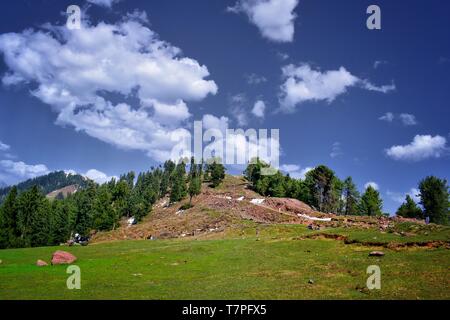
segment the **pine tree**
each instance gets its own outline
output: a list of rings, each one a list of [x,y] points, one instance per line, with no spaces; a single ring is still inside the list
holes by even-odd
[[[112,195],[106,186],[101,186],[98,191],[95,199],[93,205],[93,227],[98,230],[109,230],[114,229],[118,222],[119,218],[117,214],[112,205]]]
[[[221,164],[219,159],[211,159],[207,165],[207,171],[210,178],[211,184],[211,186],[215,188],[216,187],[222,182],[225,177],[225,167]]]
[[[186,197],[187,193],[186,184],[186,177],[185,179],[186,171],[186,167],[184,162],[180,162],[176,167],[172,174],[171,181],[170,202],[173,203],[177,202],[181,200]]]
[[[363,215],[373,216],[377,216],[382,215],[382,200],[378,191],[371,186],[368,186],[365,192],[362,196],[361,201],[361,206],[360,210]]]
[[[336,207],[336,203],[335,190],[333,189],[335,181],[335,176],[333,171],[324,165],[320,165],[307,173],[306,178],[306,182],[310,189],[311,199],[312,204],[320,211],[325,212],[329,212],[333,211]]]
[[[414,201],[409,194],[408,196],[407,194],[405,201],[398,209],[396,213],[397,216],[399,216],[407,218],[416,218],[421,219],[423,215],[421,210]]]
[[[66,209],[70,208],[66,205],[66,201],[62,200],[54,200],[52,204],[52,210],[50,219],[51,223],[51,244],[57,245],[65,242],[70,238],[70,234],[69,211]]]
[[[17,246],[17,240],[20,235],[17,223],[18,219],[17,196],[17,187],[12,187],[3,204],[0,209],[0,248],[12,248]]]
[[[78,192],[75,196],[75,200],[77,208],[77,212],[76,214],[74,232],[84,236],[87,236],[92,228],[92,224],[94,213],[94,201],[96,197],[96,186],[94,182],[90,182],[85,190]]]
[[[360,199],[360,195],[351,177],[347,177],[344,182],[343,189],[343,195],[345,203],[344,208],[345,206],[344,213],[346,215],[357,215],[358,213],[359,203]]]
[[[424,216],[429,217],[431,222],[439,224],[448,225],[449,223],[449,188],[445,179],[440,179],[433,176],[429,176],[422,180],[419,184],[421,203],[424,209]]]
[[[269,195],[273,197],[286,197],[285,178],[280,171],[277,171],[275,175],[267,176],[269,181],[269,185],[268,190]]]
[[[50,241],[50,218],[49,213],[51,209],[48,201],[42,194],[36,185],[29,190],[21,194],[18,200],[18,222],[20,233],[20,244],[27,247],[30,246],[34,247],[48,245]]]
[[[190,198],[189,202],[189,206],[193,205],[192,204],[192,198],[195,196],[200,194],[201,190],[201,173],[202,172],[198,171],[198,167],[194,164],[193,157],[191,160],[191,166],[189,178],[189,186],[188,190]]]

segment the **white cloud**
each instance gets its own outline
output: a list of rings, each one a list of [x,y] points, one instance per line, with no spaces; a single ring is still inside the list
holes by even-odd
[[[263,76],[258,75],[254,73],[250,74],[248,74],[244,76],[248,84],[253,85],[257,85],[262,83],[267,82],[267,79]]]
[[[83,175],[90,179],[100,184],[103,184],[110,181],[110,180],[114,178],[114,179],[118,180],[118,177],[114,176],[109,176],[106,174],[98,170],[94,169],[90,169]]]
[[[202,119],[203,127],[204,130],[213,129],[218,129],[223,134],[225,134],[226,130],[227,128],[228,130],[229,120],[227,117],[222,116],[219,118],[215,116],[209,114],[205,114]]]
[[[414,115],[413,114],[403,113],[399,115],[398,116],[398,117],[403,124],[403,125],[408,126],[410,126],[417,125],[417,121]],[[378,119],[381,120],[389,122],[393,122],[393,121],[397,116],[395,115],[391,112],[387,112],[382,116]]]
[[[292,42],[294,35],[294,22],[296,18],[294,10],[298,4],[298,0],[238,0],[234,7],[228,7],[228,11],[236,13],[244,12],[247,15],[251,23],[255,24],[259,29],[263,37],[276,42]]]
[[[259,118],[264,118],[265,114],[266,105],[265,105],[264,101],[260,100],[259,100],[257,101],[256,101],[253,108],[251,112],[252,112],[253,115]]]
[[[415,116],[411,114],[403,113],[399,115],[400,119],[405,126],[412,126],[417,124],[417,122]]]
[[[392,112],[388,112],[386,113],[378,119],[383,121],[392,122],[394,119],[394,115]]]
[[[25,163],[21,161],[16,162],[11,160],[0,160],[0,170],[8,175],[12,175],[14,179],[28,179],[47,174],[49,171],[47,167],[43,164],[31,165]]]
[[[299,165],[291,164],[284,164],[280,166],[280,170],[284,172],[289,174],[292,178],[299,179],[305,179],[306,174],[310,171],[314,169],[313,167],[306,167],[302,169]]]
[[[113,4],[118,2],[121,0],[87,0],[87,2],[100,6],[111,8]]]
[[[364,189],[367,189],[370,185],[373,189],[378,190],[379,190],[379,186],[376,182],[370,181],[371,182],[367,182],[364,186]]]
[[[288,59],[289,59],[289,55],[287,53],[281,52],[278,51],[277,53],[277,57],[282,61],[284,61]]]
[[[434,136],[428,135],[416,135],[411,143],[406,145],[399,145],[393,146],[386,150],[386,154],[390,157],[396,160],[403,160],[418,161],[430,158],[438,158],[442,156],[447,150],[446,145],[446,139],[443,137],[438,135]]]
[[[313,70],[310,65],[304,64],[298,66],[291,64],[282,68],[282,74],[285,81],[281,86],[280,98],[281,110],[287,112],[293,112],[298,104],[308,101],[319,101],[323,100],[329,103],[335,100],[337,96],[346,93],[347,89],[351,87],[358,86],[367,90],[381,92],[385,93],[396,88],[392,85],[378,87],[372,84],[367,80],[363,80],[353,75],[342,66],[337,70],[331,70],[323,72],[319,70]]]
[[[6,144],[1,141],[0,142],[0,151],[8,151],[10,148],[10,146]]]
[[[411,188],[409,192],[404,193],[398,192],[393,192],[388,190],[386,193],[387,195],[391,200],[400,204],[404,202],[407,195],[408,195],[417,203],[421,202],[420,201],[420,195],[419,197],[420,192],[419,190],[415,188]]]
[[[209,75],[207,67],[199,64],[196,60],[182,56],[180,49],[159,39],[157,34],[144,25],[142,19],[133,14],[115,25],[102,22],[97,25],[83,25],[82,30],[69,30],[64,27],[46,25],[47,31],[27,30],[21,33],[9,33],[0,35],[0,50],[3,54],[5,62],[10,71],[3,78],[3,82],[9,85],[27,83],[31,88],[31,93],[45,103],[51,105],[54,111],[58,113],[56,122],[61,125],[68,125],[93,137],[123,149],[141,150],[160,162],[168,158],[173,147],[182,142],[188,133],[183,123],[191,116],[185,101],[200,101],[210,94],[216,94],[217,86],[213,80],[205,80]],[[117,101],[109,101],[105,93],[113,93],[119,97],[133,97],[138,99],[139,105],[133,106]]]
[[[362,88],[366,89],[366,90],[378,92],[383,93],[387,93],[396,89],[396,87],[394,83],[387,85],[377,86],[371,83],[367,80],[361,80]]]
[[[300,166],[299,165],[291,164],[284,164],[280,166],[280,168],[282,171],[289,172],[299,171],[300,170]]]
[[[332,150],[330,154],[330,157],[333,158],[339,157],[339,156],[343,155],[343,153],[340,142],[334,142],[332,146]]]
[[[388,62],[383,60],[378,60],[376,61],[375,61],[373,65],[374,69],[376,69],[382,65],[388,64]]]
[[[238,125],[242,127],[247,125],[248,123],[248,117],[246,107],[246,105],[248,102],[246,95],[242,93],[241,93],[234,95],[229,98],[230,108],[230,112],[237,122]]]

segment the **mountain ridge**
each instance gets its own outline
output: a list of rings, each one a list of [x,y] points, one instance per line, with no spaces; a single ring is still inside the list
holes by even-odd
[[[0,186],[0,203],[2,203],[4,199],[12,188],[14,186],[16,186],[19,192],[23,192],[27,190],[36,185],[37,185],[43,194],[47,195],[56,190],[75,185],[77,185],[82,188],[86,186],[89,179],[79,174],[68,173],[64,171],[55,171],[48,174],[23,181],[15,185],[8,186],[1,188]]]

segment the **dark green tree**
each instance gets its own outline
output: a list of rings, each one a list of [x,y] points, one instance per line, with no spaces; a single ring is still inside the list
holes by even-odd
[[[337,205],[336,202],[339,199],[336,199],[336,194],[334,188],[336,179],[335,175],[333,171],[324,165],[320,165],[315,168],[306,174],[306,182],[310,190],[311,198],[310,203],[320,211],[325,212],[329,212],[334,211]]]
[[[432,176],[428,176],[419,183],[420,196],[421,200],[420,202],[424,209],[424,216],[430,218],[430,222],[438,224],[447,225],[449,224],[449,188],[445,179],[440,179],[436,177]]]
[[[18,199],[18,225],[21,233],[20,238],[21,245],[28,247],[29,246],[35,247],[48,245],[51,241],[50,236],[50,218],[49,214],[51,207],[49,202],[40,191],[36,185],[29,190],[22,193]]]
[[[364,193],[361,198],[361,202],[360,209],[362,215],[374,216],[378,216],[382,215],[382,200],[378,191],[371,186],[369,185]]]
[[[181,161],[176,167],[172,174],[171,180],[170,203],[174,203],[179,201],[185,198],[187,194],[186,181],[186,167],[185,163]]]
[[[17,224],[18,220],[17,194],[18,192],[16,187],[12,187],[3,204],[0,208],[0,248],[12,248],[17,246],[17,241],[20,235],[20,231]]]
[[[97,230],[114,230],[118,223],[120,218],[112,204],[112,195],[106,185],[104,185],[99,187],[93,205],[93,228]]]
[[[76,214],[74,232],[82,235],[87,236],[92,228],[93,224],[94,210],[94,202],[96,198],[97,187],[95,183],[91,182],[90,181],[86,189],[76,193],[74,198],[76,205]]]
[[[193,205],[192,204],[192,198],[197,195],[201,194],[201,171],[199,171],[199,167],[193,162],[194,158],[192,158],[191,161],[191,165],[189,177],[189,185],[188,192],[190,197],[189,202],[189,206]]]
[[[211,159],[208,161],[207,168],[208,176],[210,177],[211,185],[211,186],[215,188],[216,187],[222,182],[225,177],[225,167],[221,164],[220,159]]]
[[[343,186],[343,196],[345,204],[344,205],[344,214],[347,215],[357,215],[358,213],[360,199],[360,195],[351,177],[347,177],[344,181]]]
[[[414,218],[421,219],[423,216],[422,211],[417,205],[411,197],[410,195],[407,195],[405,201],[398,209],[396,213],[397,216],[399,216],[407,218]]]

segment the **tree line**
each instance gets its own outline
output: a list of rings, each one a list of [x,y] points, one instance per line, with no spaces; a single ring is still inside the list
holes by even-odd
[[[264,196],[295,198],[313,207],[318,211],[343,215],[356,215],[379,216],[383,215],[383,202],[378,191],[370,185],[365,189],[362,195],[358,190],[351,176],[341,181],[336,175],[334,171],[324,165],[319,165],[305,175],[305,179],[295,179],[278,171],[272,175],[261,175],[262,168],[270,168],[270,166],[259,159],[255,159],[247,167],[244,174],[254,190]],[[449,188],[445,179],[430,176],[420,181],[418,188],[421,208],[415,203],[411,196],[407,195],[405,201],[397,211],[397,215],[405,217],[422,219],[428,217],[431,222],[445,225],[449,223]]]
[[[76,233],[87,237],[93,230],[100,231],[115,230],[123,217],[134,217],[138,222],[151,212],[153,205],[160,199],[168,195],[171,205],[189,196],[189,206],[192,206],[192,198],[201,193],[202,181],[209,182],[212,187],[219,186],[225,175],[225,167],[216,159],[196,165],[192,158],[188,174],[186,170],[186,160],[181,161],[177,164],[169,160],[162,165],[145,172],[140,173],[137,177],[133,171],[100,185],[90,180],[84,180],[84,187],[64,198],[61,193],[53,200],[48,199],[45,195],[50,190],[44,189],[37,184],[31,185],[29,189],[22,191],[16,186],[11,187],[0,208],[0,248],[34,247],[60,244],[65,242]]]

